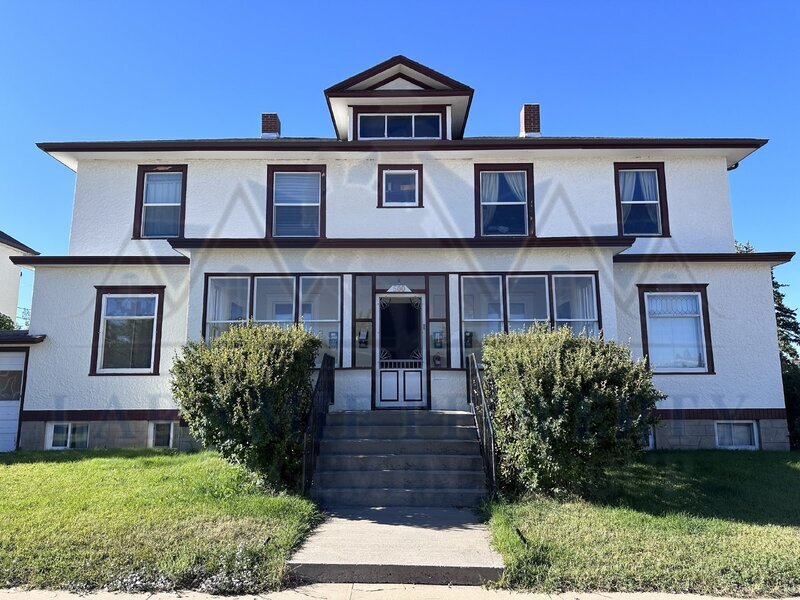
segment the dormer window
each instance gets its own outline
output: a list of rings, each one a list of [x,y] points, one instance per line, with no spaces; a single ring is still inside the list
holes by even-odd
[[[386,114],[358,114],[358,139],[442,139],[442,115],[435,113],[390,113]]]

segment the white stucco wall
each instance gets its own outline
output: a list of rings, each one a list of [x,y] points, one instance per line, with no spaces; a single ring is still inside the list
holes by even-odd
[[[169,391],[169,369],[176,350],[186,341],[186,299],[188,292],[188,268],[184,266],[156,267],[101,267],[37,267],[31,317],[31,333],[48,335],[45,341],[31,347],[24,410],[115,409],[175,409]],[[160,362],[160,376],[89,376],[97,285],[166,285],[165,291]]]
[[[618,339],[630,344],[635,355],[642,356],[642,342],[637,284],[683,284],[706,283],[715,375],[654,375],[655,385],[669,397],[658,405],[664,409],[683,408],[784,408],[774,308],[769,265],[761,263],[735,264],[690,263],[686,264],[617,264],[615,268]]]
[[[317,156],[264,153],[262,158],[241,158],[233,152],[223,159],[200,159],[174,155],[127,160],[86,160],[79,162],[69,254],[86,255],[172,254],[169,244],[162,240],[132,240],[137,165],[162,162],[188,164],[185,236],[189,238],[263,238],[266,226],[266,176],[268,164],[326,164],[326,233],[328,238],[364,238],[473,237],[475,232],[474,163],[532,163],[534,167],[534,197],[537,237],[617,235],[617,225],[613,162],[622,161],[664,161],[672,238],[642,238],[635,243],[633,252],[720,252],[733,250],[733,238],[725,158],[665,156],[618,152],[612,155],[594,156],[579,153],[553,155],[536,151],[473,152],[321,153]],[[423,208],[377,208],[378,164],[423,164]]]
[[[16,320],[20,283],[21,267],[16,266],[10,261],[9,257],[14,256],[21,256],[23,252],[0,243],[0,313],[4,314]]]

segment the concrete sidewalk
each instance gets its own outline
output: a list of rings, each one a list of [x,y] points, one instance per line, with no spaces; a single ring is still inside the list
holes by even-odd
[[[344,509],[338,510],[310,536],[288,563],[294,575],[304,582],[331,583],[373,583],[479,585],[484,582],[497,580],[501,576],[503,565],[502,558],[490,545],[488,528],[471,509],[390,507]]]
[[[226,600],[251,600],[255,598],[263,598],[273,600],[488,600],[724,600],[718,597],[683,594],[633,593],[596,593],[534,594],[489,590],[473,586],[449,586],[382,584],[316,584],[258,596],[227,597]],[[0,590],[0,600],[209,600],[221,598],[194,592],[147,594],[125,594],[106,592],[80,595],[61,591],[40,591]]]

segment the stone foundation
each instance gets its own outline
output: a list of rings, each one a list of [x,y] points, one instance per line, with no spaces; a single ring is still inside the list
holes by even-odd
[[[138,420],[124,421],[79,421],[89,423],[89,449],[119,449],[148,448],[148,427],[149,421]],[[20,450],[45,450],[45,422],[39,421],[22,421],[19,444]],[[173,435],[173,448],[182,451],[192,451],[202,448],[191,435],[187,426],[178,426]]]

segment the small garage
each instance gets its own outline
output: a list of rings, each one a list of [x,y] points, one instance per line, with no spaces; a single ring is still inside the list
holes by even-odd
[[[14,331],[0,331],[0,452],[6,452],[16,450],[20,418],[24,403],[25,388],[29,350],[29,346],[43,342],[45,335],[30,335],[27,330],[18,330]]]
[[[0,348],[0,453],[16,449],[17,436],[25,375],[26,351]]]

